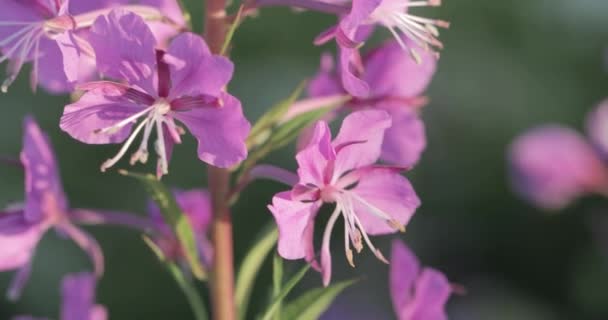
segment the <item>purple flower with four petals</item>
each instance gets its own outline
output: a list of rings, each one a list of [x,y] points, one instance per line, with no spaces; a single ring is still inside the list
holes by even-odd
[[[79,101],[66,106],[59,126],[77,140],[91,144],[125,143],[115,156],[103,163],[100,170],[104,171],[118,162],[126,153],[138,135],[143,131],[143,139],[130,160],[131,165],[139,162],[146,163],[148,158],[148,143],[152,132],[156,131],[155,149],[159,158],[156,175],[160,176],[168,172],[168,164],[174,144],[182,142],[180,136],[186,132],[175,120],[185,125],[198,141],[198,155],[201,160],[217,167],[231,167],[248,156],[245,141],[251,127],[243,114],[240,101],[223,90],[233,74],[233,65],[227,58],[212,54],[202,38],[191,33],[184,33],[174,39],[167,51],[155,50],[156,41],[152,33],[140,16],[124,11],[114,10],[109,15],[99,17],[92,26],[90,42],[96,53],[97,65],[101,73],[120,82],[102,81],[83,84],[79,88],[86,91]]]
[[[296,157],[299,166],[298,173],[299,180],[292,190],[277,194],[269,208],[275,218],[279,231],[278,251],[281,256],[287,259],[297,259],[304,258],[322,272],[323,284],[328,286],[331,276],[330,236],[338,218],[342,215],[345,228],[344,241],[346,257],[352,266],[353,260],[352,246],[358,252],[363,250],[363,240],[373,253],[382,261],[387,262],[383,255],[372,243],[369,236],[392,233],[402,230],[421,203],[409,181],[399,174],[400,168],[373,165],[378,160],[384,133],[391,125],[391,118],[385,111],[369,110],[353,113],[345,118],[338,136],[332,141],[328,125],[323,121],[319,121],[307,146],[299,152]],[[323,203],[336,204],[323,233],[320,266],[317,262],[313,246],[314,220]]]

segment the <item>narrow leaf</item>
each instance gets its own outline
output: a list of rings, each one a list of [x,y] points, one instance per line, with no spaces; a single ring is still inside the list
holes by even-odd
[[[175,280],[178,285],[185,295],[190,305],[196,320],[208,320],[208,315],[204,301],[193,284],[189,281],[180,268],[174,263],[166,259],[161,249],[148,237],[144,235],[143,237],[144,241],[150,248],[168,270]]]
[[[281,291],[268,308],[262,316],[262,320],[272,320],[273,316],[278,310],[282,302],[295,286],[299,283],[310,268],[310,264],[307,264],[297,272],[284,286]]]
[[[229,47],[236,30],[240,24],[244,7],[244,5],[241,5],[234,20],[233,24],[232,24],[227,32],[225,39],[220,52],[220,55],[226,55],[226,53]]]
[[[245,319],[248,305],[252,289],[257,275],[261,267],[267,256],[274,247],[278,238],[278,232],[275,225],[273,224],[264,229],[252,248],[247,253],[240,266],[236,282],[235,295],[236,304],[238,307],[239,319]]]
[[[344,290],[358,281],[358,280],[346,280],[327,287],[318,288],[308,291],[289,303],[285,305],[281,314],[281,319],[300,320],[316,320],[326,311],[337,296]]]
[[[141,182],[146,190],[159,207],[165,221],[172,229],[184,251],[187,260],[193,274],[198,279],[203,281],[206,277],[206,273],[200,261],[195,235],[186,216],[182,211],[169,189],[152,175],[148,174],[133,173],[121,169],[120,173],[134,178]]]

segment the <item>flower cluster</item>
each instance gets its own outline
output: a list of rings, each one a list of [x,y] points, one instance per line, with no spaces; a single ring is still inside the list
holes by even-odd
[[[606,132],[608,125],[608,102],[604,102],[588,115],[586,127],[589,141],[576,131],[559,125],[547,125],[533,129],[517,138],[510,147],[510,162],[513,185],[516,191],[536,205],[543,208],[556,210],[564,207],[583,195],[590,194],[598,194],[605,195],[608,188],[608,166],[606,162],[606,156],[608,152],[608,144]]]
[[[272,110],[252,129],[244,114],[240,100],[226,91],[236,66],[219,48],[229,44],[210,42],[189,31],[186,16],[176,0],[1,0],[0,23],[0,62],[7,61],[8,73],[0,89],[5,93],[27,63],[31,63],[31,86],[34,91],[39,87],[53,94],[71,93],[72,101],[65,106],[58,126],[71,137],[86,144],[120,144],[115,155],[101,164],[101,172],[120,165],[127,153],[130,166],[149,162],[151,143],[157,160],[151,189],[154,202],[149,204],[147,218],[124,212],[70,207],[62,186],[57,162],[48,138],[32,117],[25,118],[23,146],[19,164],[25,173],[25,199],[23,205],[13,205],[0,212],[0,271],[17,270],[8,295],[15,300],[26,284],[38,242],[51,228],[75,242],[91,259],[94,271],[65,276],[62,286],[63,301],[60,319],[107,320],[106,308],[95,304],[95,287],[104,270],[103,252],[96,240],[85,232],[80,225],[111,224],[128,227],[144,234],[149,245],[176,276],[192,305],[200,304],[182,272],[203,279],[202,268],[214,276],[220,265],[227,246],[215,246],[207,234],[218,216],[254,178],[271,178],[290,185],[290,189],[275,195],[268,207],[276,222],[278,233],[278,254],[286,259],[304,259],[322,275],[323,286],[330,286],[332,270],[330,239],[340,218],[344,226],[344,256],[354,268],[354,255],[367,247],[381,262],[390,263],[370,237],[403,232],[421,203],[411,182],[401,174],[417,164],[426,146],[425,128],[420,111],[427,102],[425,92],[435,72],[441,47],[438,28],[447,28],[450,23],[409,14],[411,8],[440,6],[438,0],[364,0],[340,1],[294,0],[246,0],[236,18],[210,12],[208,17],[224,23],[222,33],[232,20],[237,27],[240,18],[266,6],[292,6],[336,15],[338,23],[313,40],[317,46],[334,39],[337,45],[337,63],[328,52],[321,57],[321,68],[308,85],[308,96],[280,111]],[[446,319],[445,305],[453,289],[443,274],[433,269],[421,268],[416,256],[399,241],[393,243],[390,277],[394,309],[401,320]],[[240,172],[234,186],[223,188],[210,184],[211,193],[202,189],[166,192],[159,179],[168,174],[173,149],[188,131],[198,142],[197,157],[208,166],[221,168],[230,182],[229,172]],[[259,164],[261,154],[252,141],[271,141],[269,149],[286,141],[256,136],[263,130],[288,132],[291,123],[312,111],[329,110],[285,137],[298,136],[297,174],[272,166]],[[387,28],[394,38],[360,55],[360,50],[377,25]],[[334,209],[323,229],[320,251],[314,245],[314,229],[322,206]],[[342,120],[339,133],[333,138],[328,122]],[[604,184],[594,180],[584,182],[586,189]],[[192,307],[196,314],[205,308]],[[144,180],[149,176],[132,174]],[[212,297],[220,302],[227,297]]]

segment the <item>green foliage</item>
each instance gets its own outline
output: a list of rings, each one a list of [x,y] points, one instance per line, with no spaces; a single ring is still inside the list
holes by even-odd
[[[273,300],[266,310],[261,318],[263,320],[272,320],[275,314],[278,312],[283,301],[287,296],[293,289],[303,278],[311,266],[308,263],[303,267],[287,282],[284,285],[280,291],[273,299]]]
[[[193,274],[197,279],[202,280],[206,279],[206,273],[200,261],[197,245],[193,231],[187,217],[182,211],[169,189],[151,174],[132,173],[125,170],[120,170],[121,174],[134,178],[141,182],[146,190],[159,207],[165,222],[170,226],[183,249],[190,268]]]
[[[326,311],[337,296],[344,290],[357,282],[358,280],[346,280],[327,287],[317,288],[309,291],[303,294],[299,297],[284,306],[280,319],[299,320],[316,320]]]
[[[252,289],[257,275],[270,251],[274,248],[278,238],[278,232],[275,225],[273,224],[263,230],[251,249],[250,249],[240,265],[236,282],[235,295],[235,301],[238,308],[239,319],[245,319]]]

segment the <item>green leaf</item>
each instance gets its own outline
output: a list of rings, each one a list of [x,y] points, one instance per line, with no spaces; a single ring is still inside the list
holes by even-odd
[[[197,245],[193,231],[189,222],[186,216],[182,211],[169,189],[151,174],[132,173],[125,170],[119,170],[120,174],[132,177],[141,182],[148,193],[158,206],[166,223],[170,226],[183,249],[193,275],[200,280],[206,279],[206,274],[199,257]]]
[[[240,24],[241,23],[241,19],[244,7],[245,6],[241,5],[234,20],[233,24],[232,24],[227,32],[225,39],[220,52],[220,55],[225,55],[228,49],[236,30]]]
[[[187,278],[183,273],[181,268],[173,262],[166,259],[162,251],[151,239],[144,235],[143,238],[145,242],[168,270],[178,285],[185,295],[190,305],[196,320],[208,320],[208,315],[206,307],[202,298],[199,294],[196,288]]]
[[[272,135],[268,143],[273,147],[272,150],[278,149],[295,140],[301,131],[323,117],[326,114],[334,108],[332,107],[326,107],[304,113],[294,118],[279,126]]]
[[[308,291],[286,305],[284,305],[283,311],[281,314],[281,319],[300,320],[316,320],[326,311],[337,296],[344,290],[358,281],[357,279],[339,282],[328,287],[318,288]]]
[[[273,289],[272,298],[275,299],[278,297],[282,288],[283,274],[283,260],[276,251],[273,260]],[[281,304],[279,304],[278,309],[275,313],[274,320],[280,320],[281,310]]]
[[[250,146],[262,144],[264,141],[258,141],[261,135],[263,139],[263,133],[271,129],[275,125],[294,103],[301,94],[306,85],[306,82],[301,82],[298,86],[291,94],[290,96],[270,108],[255,124],[252,128],[249,136],[247,140],[247,145]]]
[[[275,314],[279,309],[282,302],[295,286],[299,283],[310,268],[310,264],[307,264],[302,268],[286,283],[280,292],[271,304],[264,313],[261,320],[271,320]]]
[[[239,319],[245,319],[248,305],[252,289],[257,275],[261,267],[267,256],[274,247],[278,238],[278,232],[275,225],[271,224],[263,230],[252,248],[250,249],[240,265],[236,282],[235,295],[236,304],[238,307]]]

